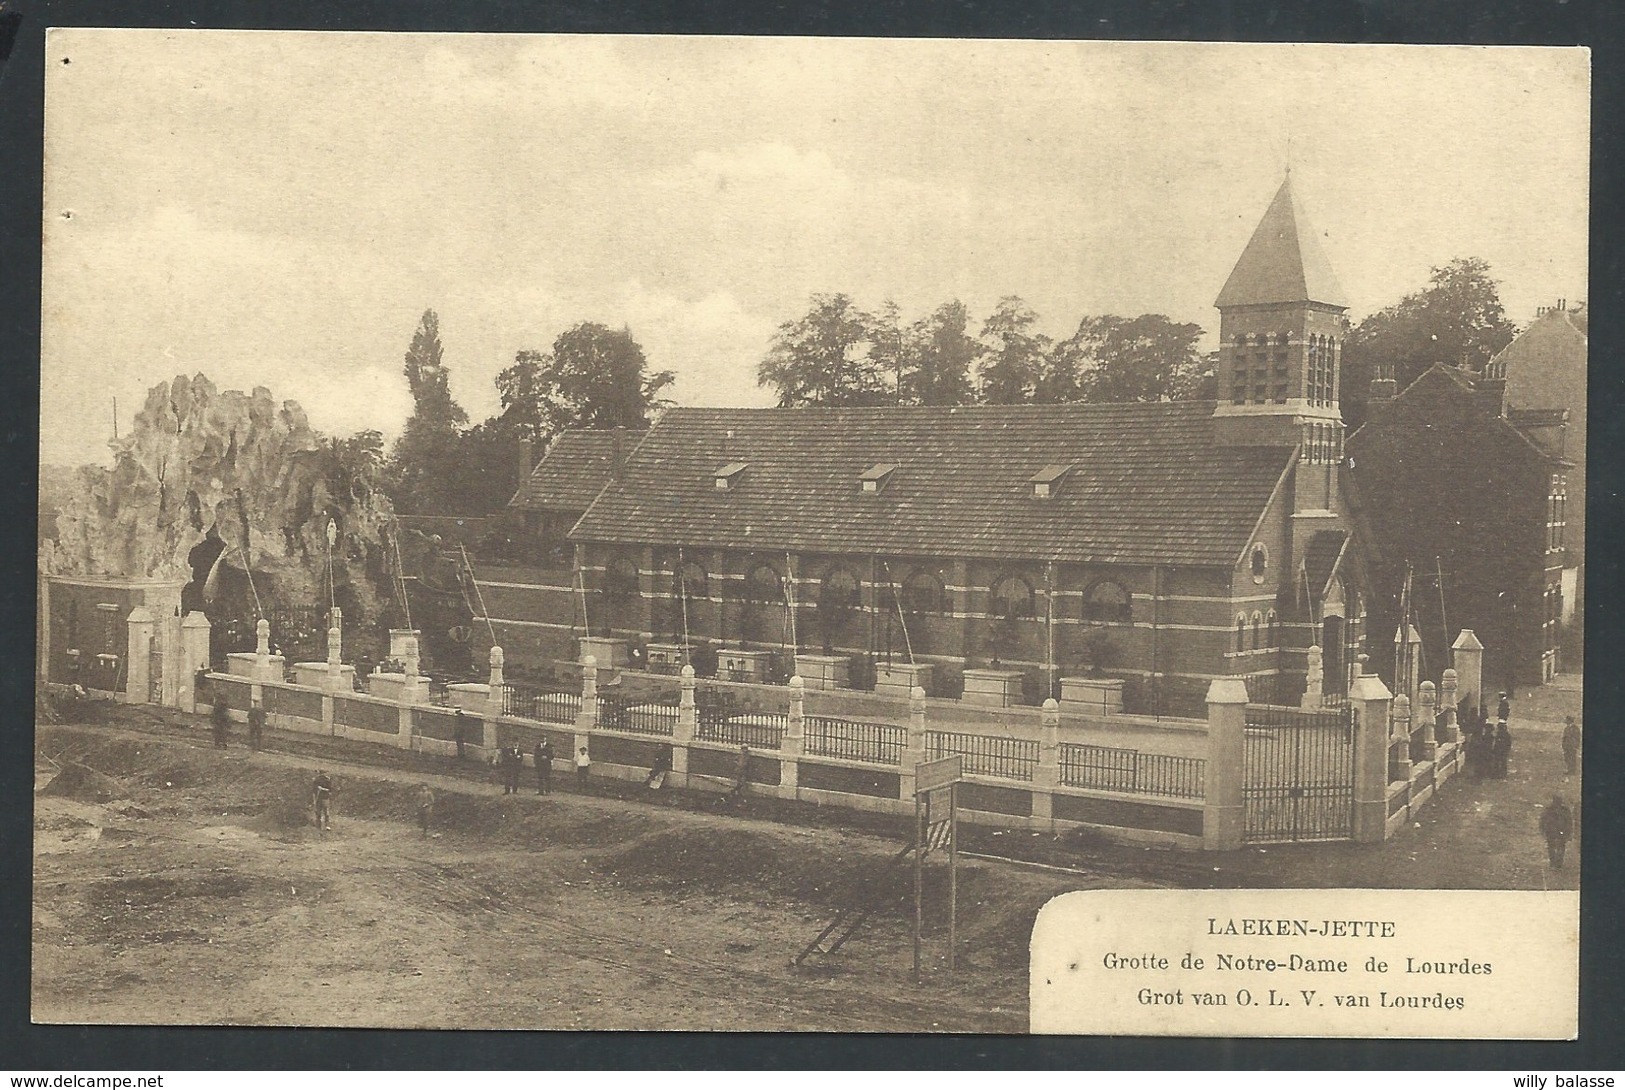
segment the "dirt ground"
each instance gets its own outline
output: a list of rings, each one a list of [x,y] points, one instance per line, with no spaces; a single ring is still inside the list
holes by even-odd
[[[561,785],[552,796],[503,796],[483,770],[436,758],[272,730],[265,753],[211,749],[202,719],[138,708],[87,708],[86,723],[40,724],[36,746],[33,1019],[43,1022],[489,1028],[1022,1032],[1026,1025],[1026,944],[1034,916],[1048,898],[1071,889],[1211,886],[1574,887],[1578,868],[1551,873],[1534,822],[1553,788],[1579,794],[1563,777],[1555,723],[1524,724],[1508,781],[1454,781],[1418,827],[1384,846],[1298,845],[1211,856],[1007,830],[966,830],[967,852],[1040,861],[1041,867],[977,858],[961,859],[958,972],[946,972],[946,868],[927,866],[926,984],[910,982],[912,871],[887,866],[905,836],[901,820],[755,798],[733,813],[711,796],[678,794],[653,802],[633,784]],[[792,968],[788,962],[861,888],[882,890],[878,911],[841,952]],[[336,778],[333,830],[310,825],[309,784],[319,766]],[[425,782],[437,793],[430,837],[417,830],[413,796]]]

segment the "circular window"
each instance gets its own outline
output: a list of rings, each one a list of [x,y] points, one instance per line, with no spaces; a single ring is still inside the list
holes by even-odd
[[[1250,567],[1252,579],[1255,584],[1262,584],[1268,567],[1268,554],[1267,547],[1262,543],[1258,543],[1253,546],[1250,559]]]

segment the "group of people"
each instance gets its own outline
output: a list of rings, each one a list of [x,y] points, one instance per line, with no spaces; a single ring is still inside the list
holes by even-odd
[[[518,746],[507,746],[498,749],[495,760],[504,788],[504,794],[519,794],[524,766],[524,755]],[[554,752],[551,740],[544,735],[534,746],[531,755],[535,771],[537,795],[551,795]],[[582,746],[575,759],[578,782],[585,782],[590,776],[590,760],[586,746]]]
[[[1469,710],[1462,721],[1467,772],[1475,778],[1505,779],[1508,775],[1512,748],[1512,738],[1508,725],[1510,706],[1508,695],[1503,691],[1499,696],[1496,721],[1493,727],[1482,708]]]
[[[217,697],[211,709],[211,733],[215,748],[228,749],[231,723],[229,706],[224,697]],[[255,697],[247,714],[247,725],[248,743],[251,750],[256,752],[262,748],[267,716],[261,700]]]

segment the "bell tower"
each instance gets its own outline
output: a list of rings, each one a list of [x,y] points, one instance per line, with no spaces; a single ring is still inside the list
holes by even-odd
[[[1301,444],[1308,464],[1334,464],[1341,459],[1342,423],[1339,406],[1340,359],[1347,305],[1344,293],[1295,200],[1289,171],[1215,301],[1221,315],[1216,436],[1225,445],[1293,447]]]

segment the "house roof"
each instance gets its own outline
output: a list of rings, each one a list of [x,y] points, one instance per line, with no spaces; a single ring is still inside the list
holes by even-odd
[[[1347,298],[1295,199],[1289,174],[1281,185],[1216,300],[1217,308],[1312,302],[1346,309]]]
[[[953,556],[1094,562],[1233,566],[1293,453],[1288,449],[1221,447],[1214,441],[1213,401],[1146,404],[874,408],[668,409],[628,459],[622,476],[605,488],[570,534],[575,540],[890,555]],[[1034,498],[1031,479],[1048,465],[1071,465],[1066,489],[1048,500]],[[730,461],[749,462],[750,470],[726,493],[714,488],[715,467]],[[865,470],[882,463],[897,466],[883,491],[865,493],[859,481]]]
[[[584,511],[612,476],[617,442],[627,454],[641,441],[645,433],[626,429],[577,429],[561,432],[510,501],[510,506],[523,510],[543,510]]]

